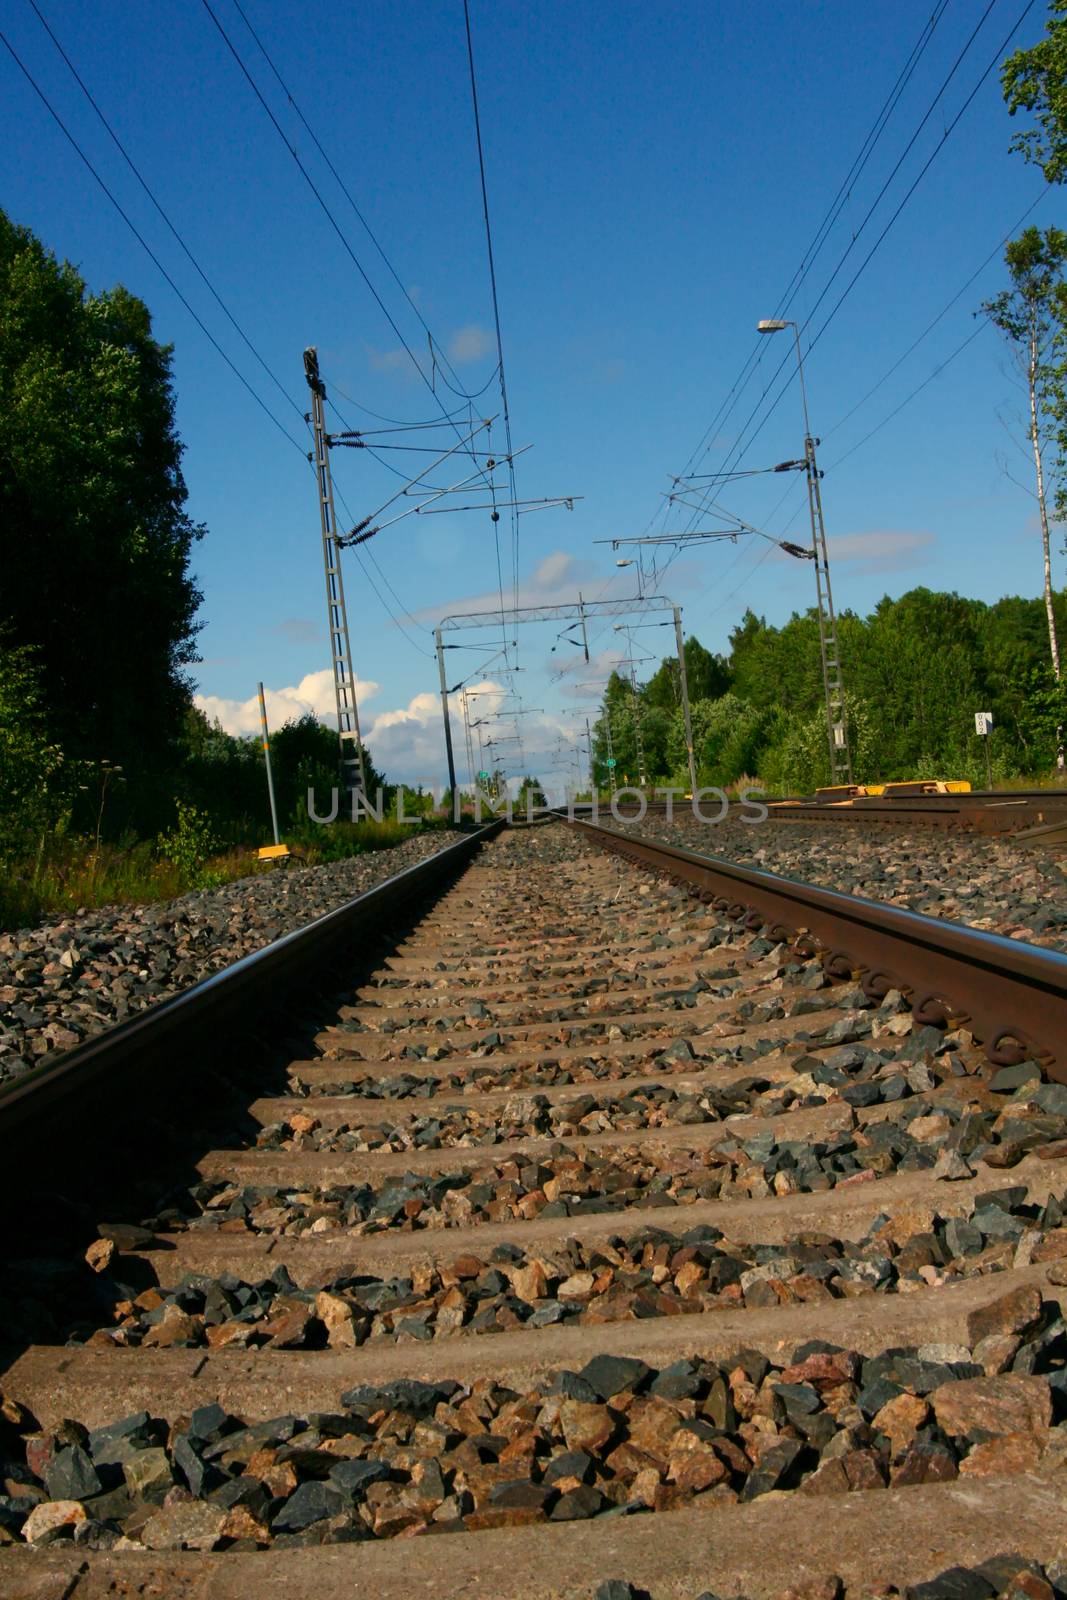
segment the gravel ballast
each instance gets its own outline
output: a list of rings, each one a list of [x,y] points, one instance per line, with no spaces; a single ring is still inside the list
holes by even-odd
[[[320,866],[284,868],[157,904],[113,907],[80,913],[34,928],[0,935],[0,1083],[22,1074],[51,1053],[64,1051],[194,984],[421,861],[458,839],[458,832],[416,832],[399,846]]]
[[[1032,851],[1008,838],[929,828],[873,827],[863,830],[844,824],[726,821],[718,824],[697,822],[688,803],[678,801],[671,821],[651,813],[641,822],[616,822],[604,807],[600,822],[752,867],[1051,948],[1067,949],[1067,846]],[[717,809],[714,796],[704,803],[709,818]]]

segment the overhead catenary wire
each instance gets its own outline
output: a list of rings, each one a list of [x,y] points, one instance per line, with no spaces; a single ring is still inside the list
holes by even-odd
[[[301,444],[256,391],[212,333],[94,165],[4,33],[0,30],[0,40],[71,146],[181,303],[229,369],[249,395],[275,426],[303,456],[306,452]]]
[[[177,227],[160,202],[117,134],[35,0],[26,0],[35,14],[113,143],[165,225],[219,307],[246,347],[292,409],[302,418],[302,409],[249,337],[219,293]]]
[[[1002,57],[1012,38],[1033,7],[1035,0],[1028,1],[1011,26],[937,143],[815,335],[809,339],[804,356],[810,354],[831,324],[854,287],[981,88]],[[743,437],[790,357],[786,350],[768,386],[751,412],[725,459],[727,466],[742,459],[767,424],[794,380],[795,374],[791,367],[786,379],[749,438]],[[996,0],[991,0],[959,53],[920,125],[924,125],[987,18]],[[819,305],[851,250],[854,239],[849,245],[815,304]],[[876,198],[875,207],[899,166],[899,161]],[[872,205],[864,220],[864,225],[874,210]],[[701,513],[694,508],[690,522]],[[665,571],[672,563],[676,555],[667,560]],[[907,148],[914,144],[914,134]]]
[[[434,361],[439,354],[461,388],[456,392],[464,400],[475,398],[491,383],[495,373],[491,373],[483,389],[472,394],[467,392],[442,346],[438,343],[419,308],[343,178],[308,121],[289,85],[283,78],[275,61],[248,17],[239,0],[231,1],[290,106],[344,195],[379,256],[428,338]]]
[[[209,0],[201,0],[202,5],[277,134],[288,151],[335,234],[402,347],[419,377],[432,396],[445,418],[452,421],[430,380],[363,265],[347,236],[295,147],[285,132]],[[458,438],[459,431],[452,422]]]
[[[809,355],[834,320],[848,296],[878,250],[990,74],[998,64],[1011,39],[1033,7],[1035,0],[1028,1],[1012,25],[918,173],[815,335],[810,338],[804,353]],[[955,59],[897,162],[884,182],[815,302],[806,321],[806,326],[828,292],[908,153],[953,79],[997,1],[989,1]],[[769,421],[795,379],[789,351],[785,351],[767,386],[747,418],[725,459],[726,466],[742,459]],[[789,365],[786,379],[750,436],[745,436],[783,370]]]
[[[814,264],[854,184],[876,147],[947,6],[948,0],[942,0],[924,24],[919,36],[865,138],[858,153],[818,226],[814,236],[778,303],[776,316],[788,309]],[[688,460],[684,472],[709,451],[717,429],[732,413],[754,370],[762,361],[765,341],[757,340],[737,377]],[[665,496],[646,526],[646,533],[658,522],[664,527],[671,507]],[[676,558],[672,556],[661,570],[653,562],[653,582],[659,584]],[[756,411],[785,364],[787,357],[783,357],[757,403]],[[605,594],[619,576],[615,573],[608,580],[600,594]],[[687,525],[691,528],[700,512],[695,512]],[[603,628],[594,638],[603,636]]]
[[[124,147],[44,17],[33,0],[28,0],[60,54],[122,156],[166,225],[243,341],[298,415],[303,413],[228,309]],[[229,359],[96,172],[19,59],[15,56],[17,62],[95,178],[206,336],[244,386],[270,418],[304,455],[305,451],[262,401]],[[422,654],[432,658],[408,633],[383,596],[367,566],[368,559],[404,613],[418,627],[372,553],[356,551],[370,586],[384,608],[410,644]],[[6,37],[0,35],[11,54],[15,55]],[[338,497],[349,510],[342,494],[338,490]]]
[[[518,498],[514,467],[512,438],[494,251],[474,56],[469,0],[463,0],[465,29],[485,234],[497,353],[497,370],[501,395],[502,414],[511,498],[514,503]],[[512,509],[512,526],[513,604],[518,608],[518,561],[519,527],[517,513]],[[503,618],[503,598],[501,593],[502,622]],[[499,526],[494,520],[494,531]],[[498,573],[500,563],[498,546]]]
[[[809,245],[802,255],[800,263],[779,299],[774,315],[781,316],[791,305],[819,255],[858,178],[875,150],[904,91],[928,46],[949,2],[942,0],[923,26],[918,39],[882,105],[855,158],[823,216]],[[767,347],[765,340],[757,339],[745,363],[689,460],[689,467],[705,449],[706,442],[714,438],[715,430],[728,416],[747,383],[752,367],[759,365]]]

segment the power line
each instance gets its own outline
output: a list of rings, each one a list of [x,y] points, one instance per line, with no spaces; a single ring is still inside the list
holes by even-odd
[[[385,416],[370,409],[346,393],[331,376],[330,385],[331,393],[338,393],[345,401],[376,420],[390,424],[397,429],[408,428],[413,429],[446,426],[456,417],[460,416],[466,408],[462,406],[443,417],[417,422],[405,421]]]
[[[432,395],[443,415],[448,419],[448,414],[430,381],[381,296],[363,266],[351,244],[294,146],[289,139],[248,69],[219,18],[208,0],[200,1],[242,74],[281,140],[289,152],[326,218],[422,381]]]
[[[989,63],[955,115],[879,235],[834,305],[819,331],[808,344],[808,354],[813,349],[827,329],[923,178],[991,73],[1000,62],[1012,38],[1034,5],[1036,0],[1028,0],[1022,12],[998,46]]]
[[[828,438],[849,420],[888,380],[936,327],[990,263],[1016,234],[1018,230],[1045,197],[1050,186],[1046,186],[1019,218],[1008,232],[988,254],[960,288],[895,362],[842,418],[823,434],[824,439]]]
[[[1002,57],[1004,51],[1036,1],[1028,0],[1026,4],[915,178],[860,265],[817,332],[809,341],[805,354],[809,354],[829,327],[857,281],[875,254],[984,83]],[[747,419],[725,459],[726,466],[742,458],[768,423],[793,381],[792,369],[749,439],[743,438],[789,358],[789,353],[785,352],[767,387]],[[911,149],[983,25],[996,0],[989,0],[984,12],[959,53],[906,147],[904,155]],[[882,186],[857,233],[846,249],[815,303],[814,311],[822,301],[851,251],[856,239],[884,195],[905,156],[901,156]]]
[[[513,449],[502,340],[498,293],[490,216],[473,47],[469,0],[463,0],[467,49],[486,242],[498,361],[498,367],[509,481],[512,503],[518,499],[513,458]],[[518,609],[518,552],[519,526],[517,509],[512,505],[512,553],[514,606]],[[498,579],[500,575],[499,540],[496,534],[498,523],[494,520],[494,534],[497,539]],[[503,602],[501,577],[501,619],[503,624]]]
[[[337,183],[378,254],[430,341],[431,349],[440,353],[457,383],[461,382],[442,347],[438,344],[417,305],[396,270],[348,187],[309,123],[289,86],[282,77],[276,64],[248,17],[239,0],[232,0],[235,8],[292,109]],[[461,396],[464,400],[476,397],[461,389]],[[492,381],[492,373],[486,385]]]
[[[930,383],[943,372],[948,365],[970,345],[989,324],[985,321],[981,321],[961,344],[947,357],[887,415],[856,443],[834,462],[829,470],[837,467],[883,428]]]
[[[948,4],[948,0],[942,0],[924,25],[918,39],[866,136],[852,165],[839,187],[790,281],[779,300],[774,316],[779,316],[789,307],[815,262],[856,181],[873,153]],[[761,363],[766,347],[765,341],[757,339],[745,363],[689,460],[686,471],[702,452],[706,454],[705,442],[713,438],[715,429],[729,416],[747,383],[753,367]]]
[[[219,294],[184,239],[141,173],[79,73],[37,4],[37,0],[27,0],[29,4],[112,141],[144,192],[225,316],[263,370],[275,385],[289,406],[302,418],[304,413],[245,332]]]
[[[403,612],[416,627],[420,626],[402,602],[369,548],[356,548],[355,552],[367,580],[383,607],[409,644],[428,659],[432,659],[432,653],[424,649],[416,640],[412,638],[379,589],[366,565],[364,555],[372,562],[383,582],[389,589]],[[355,517],[343,493],[335,481],[334,491],[349,520],[355,522]]]
[[[306,453],[300,443],[252,387],[210,331],[132,220],[68,128],[6,36],[0,31],[0,40],[73,149],[204,335],[253,400],[302,455]]]

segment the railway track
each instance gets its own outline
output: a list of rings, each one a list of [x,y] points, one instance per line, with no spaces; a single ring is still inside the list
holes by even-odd
[[[877,830],[883,827],[956,831],[993,836],[1030,835],[1035,845],[1062,843],[1067,824],[1067,790],[1045,789],[1010,791],[974,791],[941,795],[859,796],[847,801],[830,801],[801,796],[767,800],[770,821],[781,823],[812,823],[845,829]],[[636,816],[638,803],[630,790],[615,804],[619,820]],[[667,800],[647,799],[641,813],[655,816],[668,813]],[[718,800],[710,793],[701,801],[705,816],[715,815]],[[677,798],[669,804],[674,812],[688,812],[690,802]],[[578,815],[587,816],[591,807],[581,802],[574,808]],[[601,815],[607,812],[607,805],[600,806]],[[734,807],[742,815],[746,808]]]
[[[9,1596],[183,1595],[590,1596],[612,1578],[664,1600],[714,1594],[877,1594],[1015,1550],[1048,1566],[1067,1552],[1061,1509],[1067,1446],[1067,958],[587,824],[554,823],[467,839],[300,934],[22,1081],[0,1099],[0,1140],[21,1223],[5,1244],[0,1593]]]

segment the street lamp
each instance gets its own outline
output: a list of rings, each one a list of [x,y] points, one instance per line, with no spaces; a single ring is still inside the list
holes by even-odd
[[[833,604],[816,447],[819,442],[811,435],[798,324],[792,319],[763,319],[756,324],[759,334],[772,334],[793,328],[805,430],[805,463],[817,588],[820,646],[831,770],[833,782],[851,784],[853,780],[835,614]]]

